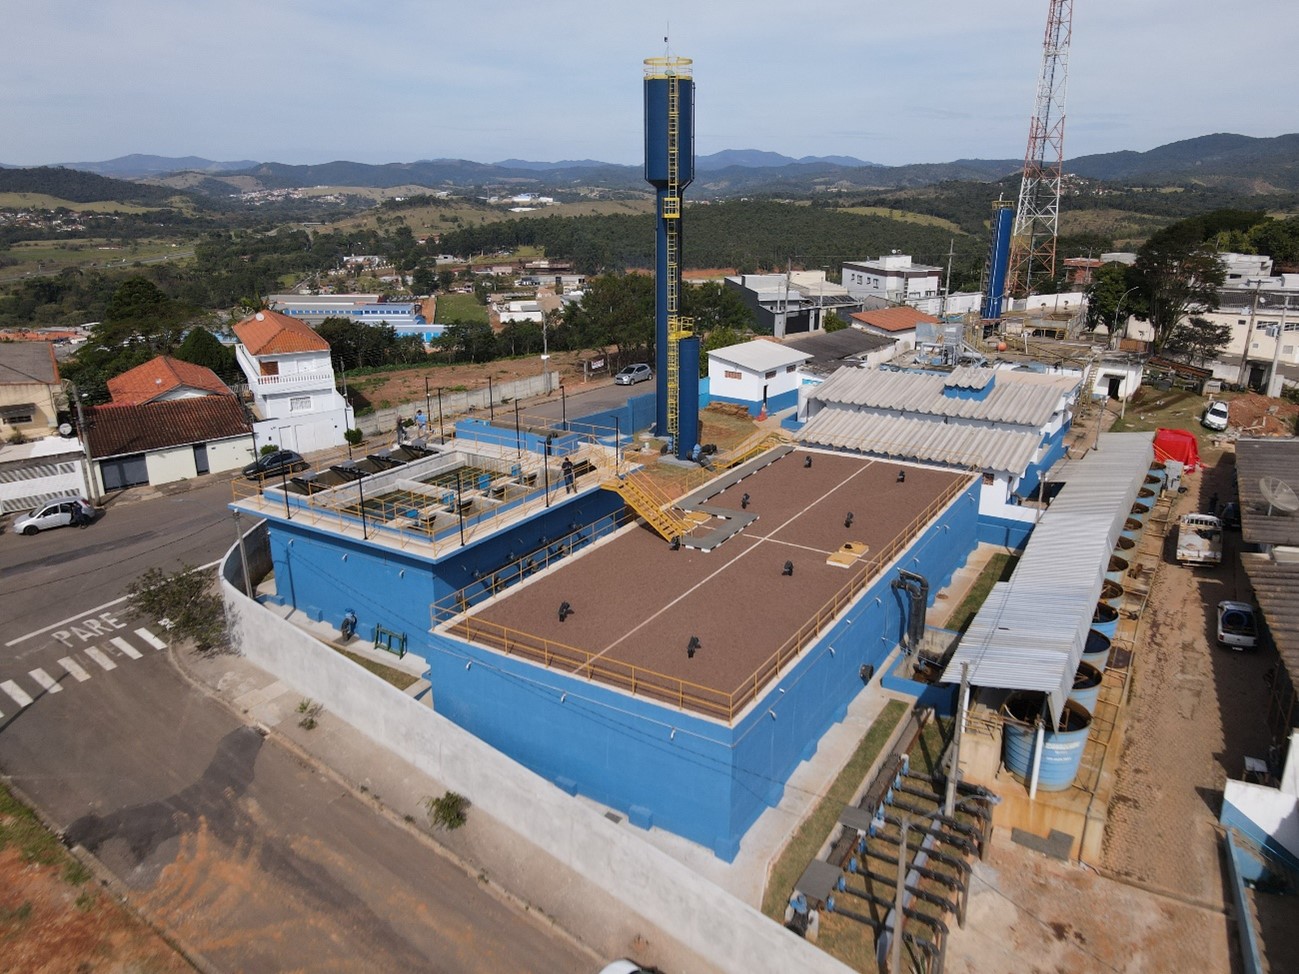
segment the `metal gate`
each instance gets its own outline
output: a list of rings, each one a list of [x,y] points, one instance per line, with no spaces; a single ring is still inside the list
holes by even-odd
[[[102,460],[100,466],[105,491],[111,491],[133,486],[147,484],[149,480],[145,454],[132,455]]]

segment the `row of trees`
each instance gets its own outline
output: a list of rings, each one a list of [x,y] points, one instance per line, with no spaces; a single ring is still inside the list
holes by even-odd
[[[1221,210],[1173,223],[1153,234],[1139,250],[1134,265],[1106,264],[1099,269],[1089,290],[1089,324],[1114,327],[1131,315],[1151,323],[1156,351],[1196,361],[1211,359],[1230,339],[1230,328],[1215,325],[1195,313],[1217,310],[1220,290],[1225,282],[1225,269],[1218,255],[1226,248],[1234,252],[1269,254],[1279,265],[1299,261],[1299,218],[1276,220],[1256,211]]]

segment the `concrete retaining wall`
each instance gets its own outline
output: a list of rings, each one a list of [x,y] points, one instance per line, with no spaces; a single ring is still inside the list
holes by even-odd
[[[400,756],[450,789],[467,795],[475,806],[503,823],[521,823],[528,838],[570,869],[670,935],[721,970],[777,974],[845,974],[849,969],[651,846],[506,757],[436,713],[332,651],[240,593],[240,554],[236,545],[222,562],[222,587],[233,646],[246,657],[384,747],[400,746]]]

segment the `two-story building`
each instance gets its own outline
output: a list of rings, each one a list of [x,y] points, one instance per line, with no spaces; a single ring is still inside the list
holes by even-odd
[[[301,453],[343,445],[346,431],[352,424],[351,408],[336,387],[328,343],[309,326],[293,317],[264,309],[235,325],[237,362],[247,379],[257,421],[254,426],[258,445],[272,443]]]
[[[45,436],[58,428],[57,407],[60,390],[59,372],[52,345],[47,342],[2,342],[0,346],[0,435],[7,439],[19,439],[31,436]]]

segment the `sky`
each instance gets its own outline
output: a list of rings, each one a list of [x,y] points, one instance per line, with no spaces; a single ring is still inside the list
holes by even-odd
[[[665,53],[694,59],[697,156],[728,149],[760,149],[795,156],[844,155],[888,165],[972,158],[1023,158],[1040,67],[1049,0],[857,0],[701,0],[632,4],[617,0],[389,0],[379,3],[344,0],[0,0],[7,43],[0,69],[0,162],[21,165],[100,161],[132,153],[305,164],[341,159],[378,164],[450,157],[476,161],[590,159],[634,165],[643,161],[642,61]],[[1144,151],[1166,143],[1222,131],[1267,138],[1299,130],[1285,98],[1299,86],[1291,0],[1077,0],[1069,50],[1065,158],[1125,149]]]

